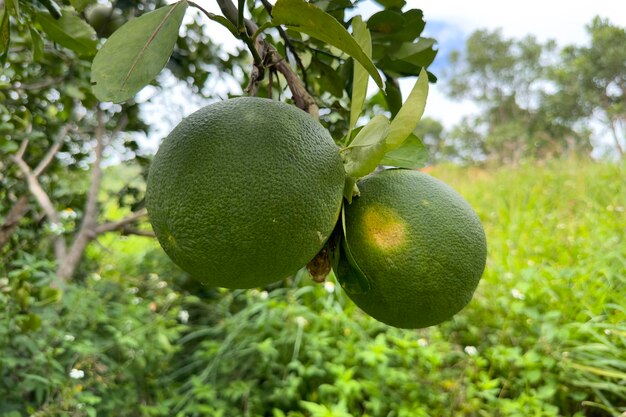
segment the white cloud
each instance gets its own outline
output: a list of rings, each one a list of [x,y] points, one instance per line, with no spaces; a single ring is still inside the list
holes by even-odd
[[[502,28],[505,35],[511,37],[522,37],[528,34],[534,34],[539,40],[555,39],[561,45],[572,43],[582,43],[586,41],[586,36],[584,26],[590,22],[594,16],[599,15],[610,19],[613,24],[626,26],[626,2],[613,0],[595,0],[591,2],[576,2],[560,0],[527,0],[523,2],[509,2],[490,0],[478,0],[470,2],[460,1],[428,1],[408,0],[406,8],[421,8],[424,12],[426,21],[433,20],[439,20],[459,27],[468,33],[480,28]]]

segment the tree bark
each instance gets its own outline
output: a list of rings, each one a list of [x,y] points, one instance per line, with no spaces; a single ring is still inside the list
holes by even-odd
[[[294,100],[296,106],[307,112],[317,119],[319,116],[319,108],[315,100],[308,92],[300,80],[298,76],[291,67],[271,44],[267,42],[258,36],[255,44],[257,50],[262,57],[269,55],[270,59],[269,64],[274,66],[285,78]],[[224,16],[235,25],[237,25],[238,13],[236,6],[229,0],[216,0]],[[252,35],[258,30],[258,26],[252,21],[245,19],[245,26],[248,33]]]
[[[7,216],[4,222],[0,227],[0,250],[8,243],[12,235],[16,229],[21,219],[25,216],[28,211],[28,197],[22,195],[12,207]]]
[[[620,159],[622,159],[624,155],[624,151],[621,145],[619,136],[617,132],[616,122],[615,120],[611,120],[609,124],[610,124],[615,146],[618,152]]]
[[[98,197],[102,176],[102,169],[101,164],[105,138],[104,129],[103,113],[98,104],[96,114],[97,124],[95,134],[96,143],[95,148],[95,161],[94,159],[91,175],[90,186],[85,204],[84,215],[78,232],[66,256],[59,258],[59,265],[57,271],[57,275],[61,280],[66,281],[72,277],[78,266],[87,245],[95,236],[94,230],[97,223],[97,218],[99,211]]]

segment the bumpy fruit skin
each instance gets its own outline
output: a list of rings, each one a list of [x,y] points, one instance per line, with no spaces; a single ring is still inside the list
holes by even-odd
[[[415,171],[392,169],[370,175],[358,183],[360,194],[346,209],[346,239],[354,259],[368,279],[371,289],[365,293],[348,293],[349,297],[365,312],[382,322],[399,328],[422,328],[437,324],[450,318],[470,301],[485,267],[486,257],[486,239],[480,220],[470,205],[454,190],[444,183],[426,174]]]
[[[173,261],[195,278],[208,285],[232,288],[250,288],[265,285],[293,274],[315,256],[332,232],[340,211],[345,175],[337,147],[325,128],[302,110],[284,103],[260,98],[237,98],[209,105],[183,120],[162,143],[150,168],[147,188],[146,203],[151,223],[161,246]]]

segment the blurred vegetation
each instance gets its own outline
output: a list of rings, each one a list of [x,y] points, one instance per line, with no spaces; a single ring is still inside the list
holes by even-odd
[[[430,146],[434,162],[452,158],[468,162],[517,163],[526,159],[543,160],[565,155],[588,155],[594,147],[601,154],[622,158],[626,144],[626,49],[622,47],[626,42],[626,29],[613,24],[607,19],[596,17],[586,27],[588,41],[583,45],[568,45],[560,50],[554,41],[541,42],[532,36],[519,39],[505,37],[501,30],[478,30],[467,38],[464,50],[451,53],[449,69],[444,78],[447,94],[454,99],[468,99],[479,106],[476,114],[467,116],[458,124],[443,134],[436,147]]]
[[[626,166],[585,160],[561,160],[542,165],[527,164],[490,170],[441,166],[430,173],[450,183],[470,201],[484,222],[489,242],[488,266],[473,301],[458,315],[442,325],[418,331],[396,330],[373,320],[354,307],[332,278],[324,285],[315,284],[303,273],[262,290],[234,291],[201,287],[189,280],[166,257],[154,241],[135,236],[121,237],[109,233],[90,246],[86,256],[92,273],[69,284],[63,294],[49,286],[55,265],[25,254],[14,261],[9,275],[0,279],[0,417],[37,416],[230,416],[315,417],[456,415],[477,416],[617,416],[626,411],[626,245],[623,232],[626,228],[626,184],[622,181]],[[107,178],[125,177],[123,168],[107,169]],[[106,209],[111,218],[122,215],[116,203]]]

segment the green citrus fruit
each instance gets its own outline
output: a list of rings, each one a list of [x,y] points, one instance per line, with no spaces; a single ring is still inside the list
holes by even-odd
[[[454,190],[444,183],[426,174],[415,171],[392,169],[370,175],[357,183],[361,194],[346,206],[346,242],[354,261],[366,277],[370,288],[365,292],[348,292],[349,297],[363,310],[376,319],[393,326],[404,328],[422,328],[445,321],[459,311],[470,301],[484,269],[486,260],[486,239],[480,220],[470,205]]]
[[[162,143],[151,166],[147,185],[146,204],[152,226],[163,249],[177,265],[205,284],[231,288],[251,288],[282,279],[294,273],[314,257],[330,235],[339,215],[345,176],[338,148],[325,128],[304,111],[287,104],[262,98],[237,98],[206,106],[182,121]]]

